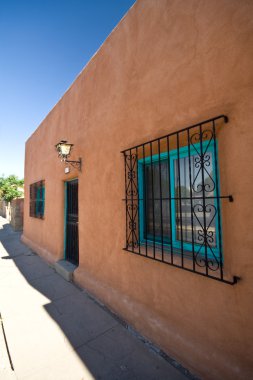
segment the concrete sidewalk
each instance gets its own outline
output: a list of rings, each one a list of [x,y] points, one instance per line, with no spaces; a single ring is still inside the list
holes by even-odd
[[[84,291],[60,277],[57,273],[20,241],[20,233],[14,232],[6,220],[0,217],[0,311],[2,318],[2,324],[0,328],[0,379],[37,380],[43,380],[120,379],[147,380],[151,379],[186,380],[193,377],[181,368],[177,369],[159,355],[140,339],[128,330],[110,313],[101,306]],[[11,362],[14,369],[11,369]]]

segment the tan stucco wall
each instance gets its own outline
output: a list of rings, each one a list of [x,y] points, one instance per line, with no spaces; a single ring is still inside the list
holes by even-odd
[[[15,231],[22,231],[23,229],[24,208],[24,198],[19,198],[21,199],[13,199],[10,203],[10,213],[11,219],[10,217],[10,222]]]
[[[23,230],[24,206],[24,199],[22,198],[16,198],[18,199],[14,199],[10,202],[8,202],[1,200],[0,201],[0,216],[1,216],[7,219],[10,223],[15,231],[19,231]]]
[[[253,182],[252,148],[253,144],[253,69],[253,2],[245,0],[158,0],[138,0],[62,98],[26,143],[24,240],[51,262],[63,258],[64,180],[79,176],[79,231],[80,265],[74,275],[75,281],[93,293],[142,333],[191,370],[205,379],[249,379],[252,374],[253,340],[253,236],[251,232],[253,228],[252,204]],[[219,157],[222,194],[233,194],[234,202],[224,204],[222,217],[225,269],[232,275],[240,276],[242,280],[233,287],[122,251],[125,241],[124,174],[124,161],[119,151],[220,114],[226,114],[230,118],[219,138]],[[29,218],[29,184],[45,179],[46,193],[45,220]],[[69,175],[64,174],[64,166],[57,157],[54,145],[63,138],[75,144],[71,159],[83,158],[83,169],[81,173],[73,169]]]

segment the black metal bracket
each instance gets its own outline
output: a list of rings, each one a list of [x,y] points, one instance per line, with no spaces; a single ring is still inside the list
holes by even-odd
[[[80,157],[78,161],[74,160],[64,160],[64,162],[69,164],[73,167],[79,170],[80,171],[81,171],[82,165],[82,160]]]
[[[234,275],[232,281],[228,280],[226,280],[223,278],[222,280],[218,279],[218,281],[222,281],[222,282],[230,285],[234,285],[238,283],[241,279],[241,277],[235,276]]]
[[[233,280],[234,280],[233,284],[234,284],[238,283],[241,279],[241,277],[237,276],[233,276]]]

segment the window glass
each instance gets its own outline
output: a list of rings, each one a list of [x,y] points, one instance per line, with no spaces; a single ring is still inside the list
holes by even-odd
[[[164,160],[159,163],[155,162],[151,164],[145,165],[145,194],[146,216],[145,225],[146,225],[145,238],[152,237],[154,234],[157,240],[161,239],[162,234],[164,241],[170,241],[169,237],[171,228],[170,223],[170,208],[168,199],[170,195],[169,184],[169,180],[168,161]],[[160,178],[160,168],[161,170],[161,181]]]
[[[169,158],[167,153],[160,161],[157,156],[147,158],[145,164],[142,163],[139,170],[142,170],[143,188],[144,207],[141,217],[144,221],[141,224],[143,227],[142,235],[144,239],[180,246],[183,242],[186,250],[193,244],[204,247],[206,246],[210,249],[217,248],[216,227],[216,219],[217,207],[215,198],[216,194],[214,172],[214,164],[213,151],[210,147],[201,155],[198,144],[191,149],[190,158],[188,149],[182,148],[177,151],[171,152]],[[202,162],[200,157],[203,157]]]
[[[175,185],[174,190],[175,198],[182,198],[175,200],[175,206],[176,210],[175,214],[176,224],[176,239],[181,241],[192,243],[192,238],[195,244],[204,244],[204,238],[203,229],[207,228],[207,236],[208,244],[212,247],[216,247],[216,235],[215,218],[216,210],[214,197],[215,185],[213,177],[213,163],[212,152],[207,152],[204,156],[204,169],[201,170],[200,156],[196,154],[190,156],[190,163],[189,156],[174,160],[174,171]],[[190,197],[192,193],[192,199],[185,199]]]

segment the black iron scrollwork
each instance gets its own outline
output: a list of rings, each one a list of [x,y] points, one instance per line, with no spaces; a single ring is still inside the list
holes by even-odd
[[[137,168],[137,155],[135,154],[130,154],[125,156],[125,159],[127,171],[127,176],[128,182],[126,188],[126,195],[130,197],[137,196],[138,194],[138,186],[136,182],[137,178],[136,172]]]
[[[126,204],[128,223],[128,230],[127,243],[127,247],[129,247],[133,249],[138,247],[139,245],[138,234],[137,229],[138,209],[138,205],[133,203]]]
[[[131,248],[133,250],[139,247],[139,243],[138,234],[139,232],[137,228],[138,214],[138,205],[133,199],[138,196],[137,171],[138,159],[137,154],[133,154],[132,152],[128,152],[130,153],[125,155],[126,173],[126,207],[128,224],[127,225],[127,248]]]
[[[198,170],[192,183],[192,188],[193,192],[198,193],[205,192],[209,193],[215,191],[215,182],[211,174],[207,169],[211,166],[211,154],[207,151],[213,138],[213,134],[212,130],[207,130],[207,129],[202,132],[195,133],[191,136],[190,141],[191,145],[194,149],[196,153],[194,160],[194,167]],[[206,139],[208,142],[204,150],[202,144]],[[202,173],[206,178],[203,184],[202,177]],[[199,147],[195,144],[200,143]]]
[[[218,270],[221,264],[219,260],[214,252],[213,248],[216,243],[215,240],[215,232],[212,230],[210,230],[212,223],[214,220],[217,213],[217,209],[214,204],[205,204],[205,208],[203,204],[195,204],[193,207],[193,214],[197,221],[200,227],[197,231],[197,241],[195,242],[199,244],[199,248],[195,255],[195,261],[198,266],[203,267],[207,266],[210,270],[214,271]],[[203,216],[203,219],[206,219],[206,225],[202,224],[199,214]],[[203,253],[202,246],[206,252]]]

